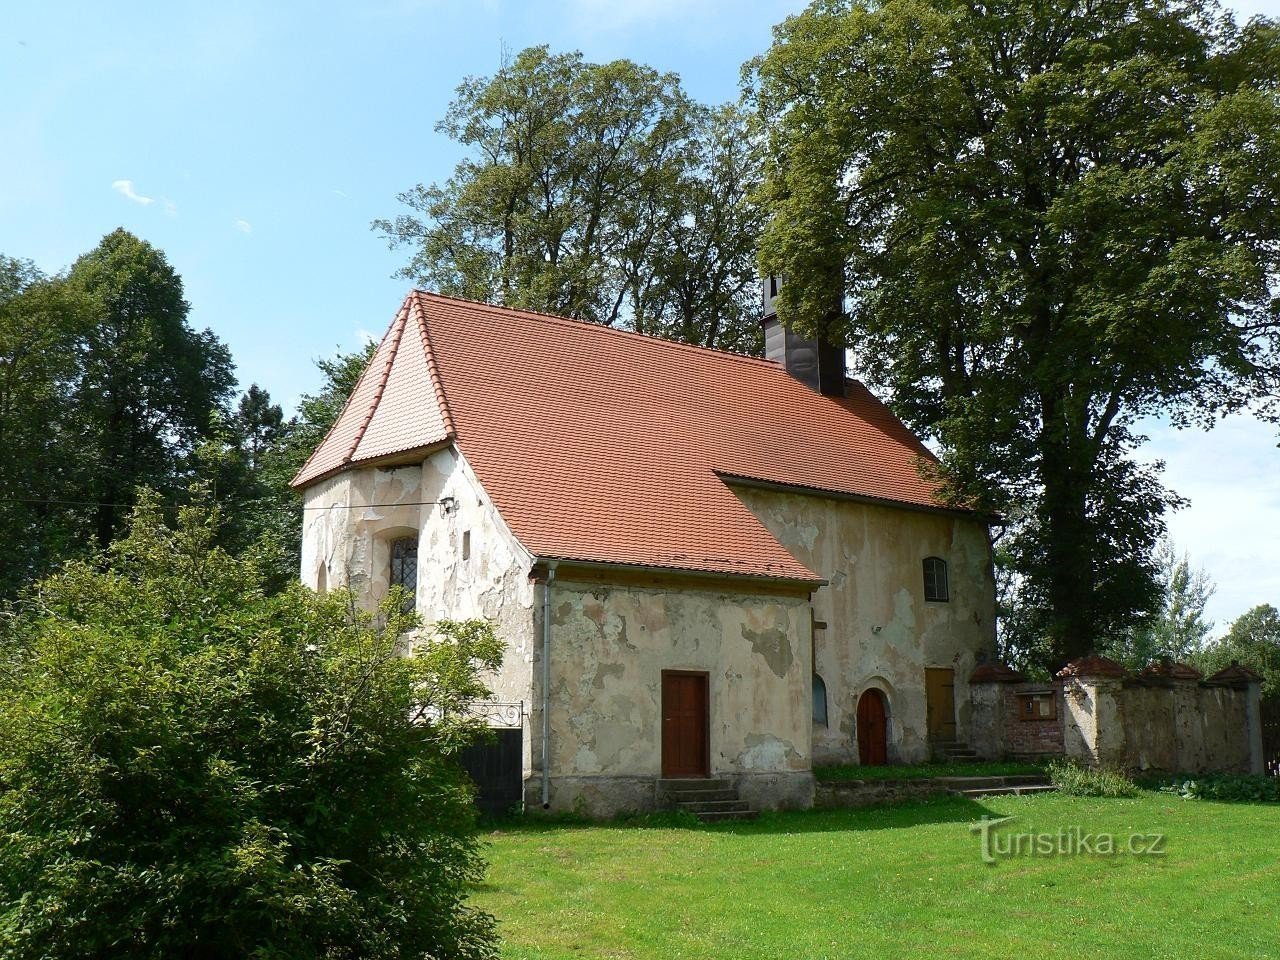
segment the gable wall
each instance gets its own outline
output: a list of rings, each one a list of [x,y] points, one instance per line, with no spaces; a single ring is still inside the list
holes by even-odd
[[[507,646],[503,667],[489,681],[495,700],[523,702],[526,716],[531,708],[531,674],[534,651],[534,606],[536,589],[528,574],[533,560],[510,533],[463,458],[450,447],[428,456],[423,463],[391,468],[364,467],[350,469],[304,490],[302,581],[314,589],[350,586],[361,608],[372,611],[387,594],[392,539],[418,532],[417,610],[427,628],[437,619],[489,618]],[[436,502],[452,496],[456,507],[450,515]],[[462,558],[462,538],[470,531],[470,559]],[[528,739],[526,735],[525,770],[530,764]]]
[[[827,624],[826,630],[814,630],[816,669],[827,687],[828,725],[813,727],[813,763],[857,763],[855,714],[857,697],[873,685],[885,694],[889,704],[889,762],[917,762],[928,758],[924,668],[947,667],[954,669],[958,740],[968,737],[970,704],[966,682],[979,652],[994,654],[994,592],[987,525],[979,521],[937,513],[740,486],[734,491],[771,532],[802,562],[830,583],[813,594],[814,618]],[[941,556],[948,564],[950,601],[941,603],[924,600],[922,561],[926,556]]]

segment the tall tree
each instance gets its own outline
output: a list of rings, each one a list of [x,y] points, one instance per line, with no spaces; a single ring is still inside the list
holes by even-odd
[[[1164,413],[1180,424],[1207,419],[1272,390],[1279,372],[1280,336],[1275,281],[1280,264],[1280,100],[1280,41],[1275,23],[1258,19],[1241,28],[1211,0],[1012,0],[979,6],[954,0],[823,0],[777,28],[773,48],[754,64],[754,95],[770,141],[762,199],[772,214],[762,241],[763,266],[786,277],[778,306],[782,319],[800,328],[850,340],[863,374],[888,391],[899,414],[941,442],[952,495],[1017,518],[1013,555],[1050,662],[1058,664],[1129,628],[1159,597],[1151,549],[1164,531],[1162,512],[1171,499],[1153,467],[1133,460],[1138,418]],[[831,315],[832,289],[844,289],[848,312]]]
[[[0,566],[0,597],[12,597],[21,586],[46,573],[59,559],[77,552],[86,535],[80,485],[84,472],[83,436],[74,421],[69,400],[79,379],[79,348],[87,321],[83,302],[72,296],[66,286],[43,276],[30,262],[0,256],[0,538],[5,544],[5,560]]]
[[[1161,591],[1161,603],[1149,621],[1140,624],[1105,646],[1105,653],[1136,670],[1163,657],[1184,662],[1195,660],[1200,654],[1214,624],[1205,617],[1206,607],[1216,588],[1204,570],[1191,565],[1189,556],[1185,552],[1180,554],[1168,540],[1158,545],[1155,556],[1159,572],[1157,580]]]
[[[676,77],[624,60],[595,65],[577,53],[551,54],[546,46],[525,49],[493,76],[465,80],[438,129],[471,151],[446,183],[415,187],[399,196],[412,212],[372,224],[395,246],[409,246],[413,255],[400,275],[462,297],[552,312],[603,324],[621,324],[706,345],[748,346],[755,331],[754,297],[744,297],[742,275],[750,275],[758,225],[745,199],[757,161],[741,121],[730,110],[710,111],[691,104]]]
[[[224,411],[234,382],[229,352],[210,330],[194,331],[187,323],[188,309],[181,280],[160,250],[119,228],[71,267],[67,283],[91,303],[92,321],[84,334],[80,376],[75,395],[78,416],[91,446],[87,493],[96,503],[95,529],[98,542],[104,547],[115,538],[136,486],[145,484],[174,495],[183,489],[192,469],[191,455],[213,429],[212,411]]]
[[[1208,646],[1197,659],[1202,669],[1207,673],[1215,672],[1235,662],[1248,666],[1263,677],[1262,692],[1265,699],[1280,700],[1280,610],[1269,604],[1260,604],[1243,613],[1233,622],[1225,635],[1217,642]]]

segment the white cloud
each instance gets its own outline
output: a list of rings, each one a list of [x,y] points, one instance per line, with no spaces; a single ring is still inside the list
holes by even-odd
[[[370,343],[377,342],[379,338],[373,333],[366,329],[360,328],[355,331],[356,341],[363,347]]]
[[[133,181],[128,179],[119,179],[112,182],[112,189],[131,201],[144,205],[149,205],[154,202],[154,198],[142,195],[136,192]]]
[[[1242,413],[1225,419],[1209,431],[1174,429],[1164,424],[1146,423],[1151,440],[1141,451],[1145,458],[1165,460],[1164,484],[1191,501],[1188,507],[1168,517],[1169,535],[1179,551],[1188,551],[1193,566],[1202,566],[1218,587],[1208,606],[1208,616],[1215,621],[1214,635],[1220,635],[1235,617],[1259,603],[1280,604],[1280,451],[1277,447],[1277,427]]]
[[[246,220],[242,218],[236,218],[233,222],[235,227],[242,232],[246,234],[252,233],[253,229],[252,225]]]

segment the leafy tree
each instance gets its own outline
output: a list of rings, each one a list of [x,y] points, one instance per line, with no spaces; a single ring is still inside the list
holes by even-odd
[[[414,622],[393,598],[376,618],[360,614],[346,595],[317,596],[299,585],[267,597],[254,559],[236,559],[214,546],[216,516],[198,507],[183,507],[176,529],[165,526],[157,496],[142,495],[125,536],[95,563],[71,562],[4,624],[0,657],[0,911],[0,957],[488,957],[494,953],[493,921],[465,903],[466,886],[482,874],[468,785],[454,757],[478,732],[463,705],[487,693],[479,675],[499,665],[502,646],[484,622],[442,624],[434,640],[409,652],[401,639]]]
[[[1200,654],[1214,623],[1205,619],[1205,609],[1216,588],[1203,569],[1193,568],[1186,553],[1179,555],[1170,542],[1165,541],[1158,546],[1156,553],[1162,597],[1161,605],[1149,621],[1138,625],[1111,643],[1102,645],[1107,654],[1135,670],[1162,658],[1168,658],[1181,662],[1194,661]]]
[[[1205,673],[1213,673],[1237,662],[1252,669],[1263,677],[1262,694],[1266,699],[1280,699],[1280,611],[1270,604],[1261,604],[1250,609],[1235,620],[1224,637],[1206,648],[1198,659],[1198,664]]]
[[[281,439],[285,432],[285,424],[282,408],[277,404],[272,403],[269,393],[253,383],[240,399],[235,420],[235,427],[246,455],[248,465],[251,470],[261,467],[264,455]]]
[[[446,183],[415,187],[399,196],[412,212],[373,224],[396,246],[409,246],[414,253],[401,275],[457,296],[556,313],[604,324],[630,323],[634,328],[705,345],[752,346],[759,308],[745,286],[754,276],[753,254],[759,223],[745,196],[757,176],[758,157],[741,118],[730,108],[714,111],[692,105],[676,77],[624,60],[594,65],[577,53],[554,54],[546,46],[526,48],[492,77],[466,79],[438,129],[471,151]]]
[[[211,484],[225,515],[219,529],[219,544],[234,553],[252,548],[258,554],[266,588],[273,592],[282,590],[298,578],[300,559],[300,504],[289,482],[332,426],[377,346],[371,344],[360,350],[317,361],[324,379],[318,392],[301,397],[298,415],[285,421],[280,406],[272,402],[269,393],[255,384],[242,396],[235,417],[215,417],[210,437],[196,450],[198,475]]]
[[[63,285],[47,279],[29,262],[0,256],[0,537],[5,545],[5,562],[0,565],[0,597],[12,597],[22,586],[48,571],[61,557],[77,552],[87,536],[80,484],[85,470],[82,436],[73,420],[68,399],[78,380],[78,347],[87,321],[84,306]]]
[[[1163,413],[1179,424],[1206,420],[1266,393],[1280,368],[1275,278],[1280,267],[1280,101],[1280,41],[1275,23],[1258,19],[1241,28],[1211,0],[1014,0],[990,6],[946,0],[822,0],[777,28],[773,48],[753,65],[753,93],[770,140],[761,200],[771,211],[760,254],[767,272],[785,275],[778,307],[783,320],[807,332],[848,339],[864,375],[888,392],[898,413],[941,443],[952,496],[1018,518],[1009,549],[1026,592],[1022,604],[1047,642],[1046,661],[1059,664],[1139,621],[1159,598],[1152,553],[1172,496],[1158,481],[1158,467],[1133,460],[1139,417]],[[840,289],[848,310],[831,309]]]
[[[212,412],[224,410],[235,381],[229,352],[210,330],[194,331],[187,323],[188,308],[180,278],[160,250],[118,228],[72,266],[66,283],[89,302],[92,316],[80,346],[80,369],[74,397],[76,422],[84,431],[89,457],[84,499],[97,503],[94,521],[98,543],[105,547],[117,535],[123,513],[120,504],[128,500],[136,486],[147,484],[173,496],[181,491],[191,476],[193,451],[213,431]]]

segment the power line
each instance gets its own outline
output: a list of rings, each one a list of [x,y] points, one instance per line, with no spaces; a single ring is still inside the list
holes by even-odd
[[[91,501],[82,500],[0,497],[0,503],[15,503],[50,506],[81,506],[100,507],[104,506],[130,508],[137,505],[135,503]],[[384,508],[406,506],[435,505],[444,505],[449,508],[456,502],[454,498],[445,498],[441,500],[360,504],[337,504],[314,506],[298,506],[294,508],[304,511],[314,510]],[[171,505],[181,505],[190,501],[167,501]]]

